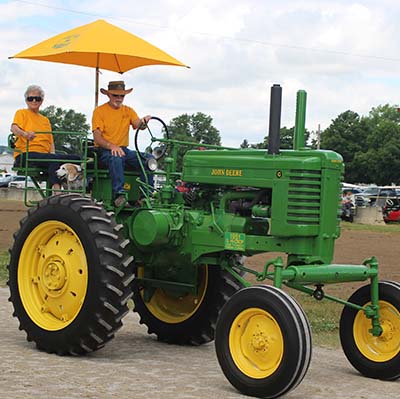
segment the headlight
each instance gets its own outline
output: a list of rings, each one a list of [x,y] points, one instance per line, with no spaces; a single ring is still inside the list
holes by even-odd
[[[158,166],[158,164],[157,160],[153,158],[149,158],[147,161],[147,166],[150,171],[154,171],[157,170]]]

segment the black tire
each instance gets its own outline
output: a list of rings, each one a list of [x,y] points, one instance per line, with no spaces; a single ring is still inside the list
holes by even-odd
[[[383,334],[379,337],[373,337],[368,330],[372,327],[371,320],[366,318],[363,311],[359,311],[349,307],[345,307],[342,313],[340,321],[340,338],[342,347],[345,354],[350,363],[362,374],[367,377],[384,380],[394,380],[400,377],[400,284],[389,281],[380,281],[379,286],[380,322],[384,330]],[[370,285],[366,285],[355,291],[348,301],[363,306],[367,305],[370,301],[371,296]]]
[[[20,329],[26,331],[28,341],[34,341],[39,349],[52,353],[63,355],[70,354],[83,354],[99,349],[108,341],[114,337],[114,333],[122,326],[122,318],[128,312],[127,301],[132,296],[131,283],[133,276],[133,269],[130,265],[133,259],[127,253],[127,244],[130,242],[122,237],[122,225],[117,225],[113,217],[91,199],[74,194],[66,194],[48,198],[40,202],[36,208],[30,209],[28,215],[20,223],[20,229],[14,236],[14,243],[10,253],[9,276],[10,300],[14,307],[13,316],[17,317],[20,323]]]
[[[235,280],[228,272],[222,271],[219,266],[202,265],[199,271],[199,296],[188,295],[178,298],[174,294],[162,289],[157,289],[148,303],[143,300],[143,290],[135,280],[133,286],[135,307],[133,311],[138,313],[140,317],[140,324],[147,325],[149,334],[154,333],[160,341],[172,344],[185,345],[200,345],[212,341],[215,335],[215,328],[218,315],[222,307],[232,295],[243,287],[241,283]],[[139,276],[142,271],[139,267]]]
[[[242,393],[246,395],[265,398],[275,398],[285,394],[296,387],[303,379],[308,369],[311,358],[312,344],[311,333],[308,321],[302,309],[294,299],[281,290],[271,286],[255,286],[244,289],[232,296],[222,310],[217,324],[215,344],[218,360],[223,372],[232,385]]]

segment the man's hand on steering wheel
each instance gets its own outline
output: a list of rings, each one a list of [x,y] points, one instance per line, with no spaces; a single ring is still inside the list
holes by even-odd
[[[134,140],[135,146],[136,151],[144,161],[147,161],[147,157],[140,151],[138,143],[139,135],[143,139],[144,135],[139,133],[140,130],[142,130],[142,124],[144,124],[148,131],[149,137],[150,135],[151,141],[150,146],[145,147],[151,149],[151,143],[157,141],[157,137],[154,137],[148,125],[148,121],[153,120],[157,121],[162,125],[163,129],[162,131],[165,138],[169,140],[168,126],[160,118],[148,115],[140,119],[141,122],[138,126],[136,131]],[[161,146],[161,151],[157,157],[153,153],[153,158],[157,160],[161,158],[165,155],[167,148],[166,144]]]
[[[147,124],[152,117],[151,115],[147,115],[145,116],[140,119],[140,123],[138,129],[143,130],[145,130],[147,128]]]

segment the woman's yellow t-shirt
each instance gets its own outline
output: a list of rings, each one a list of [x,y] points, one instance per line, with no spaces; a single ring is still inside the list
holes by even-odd
[[[129,129],[135,120],[139,118],[136,112],[130,107],[123,105],[117,109],[112,108],[107,102],[94,110],[92,120],[92,131],[98,129],[102,132],[103,138],[112,143],[119,146],[129,146]]]
[[[19,109],[14,116],[13,124],[15,124],[24,131],[43,132],[50,132],[52,131],[49,119],[39,113],[36,113],[28,109]],[[28,152],[50,153],[53,142],[53,135],[51,134],[37,134],[35,138],[29,142]],[[14,153],[14,158],[22,152],[26,152],[27,148],[26,143],[28,142],[24,137],[18,136],[15,144],[16,150]]]

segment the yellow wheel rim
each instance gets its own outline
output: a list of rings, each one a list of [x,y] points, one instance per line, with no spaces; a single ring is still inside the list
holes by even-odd
[[[148,309],[157,319],[166,323],[174,324],[181,323],[188,319],[196,313],[203,301],[207,290],[208,280],[208,266],[199,268],[199,285],[197,295],[189,294],[178,296],[173,295],[161,288],[156,289],[149,302],[145,302],[145,304]],[[139,278],[144,276],[144,267],[138,267],[138,276]]]
[[[75,232],[64,223],[57,221],[47,221],[37,226],[29,235],[24,243],[20,256],[18,266],[18,284],[21,300],[25,310],[33,322],[43,329],[50,331],[60,330],[72,323],[79,313],[85,299],[88,280],[88,269],[86,256],[83,246]]]
[[[373,336],[369,331],[371,328],[371,320],[366,317],[364,311],[359,311],[354,321],[353,332],[356,345],[362,354],[368,359],[375,362],[385,362],[391,360],[400,353],[400,313],[393,305],[385,301],[379,301],[380,311],[380,322],[383,329],[382,334],[378,337]]]
[[[281,329],[277,321],[271,314],[264,310],[257,308],[250,308],[241,312],[235,319],[231,326],[229,334],[229,344],[230,352],[234,362],[241,372],[249,377],[256,379],[261,379],[271,376],[278,368],[282,360],[284,349],[284,341]]]

